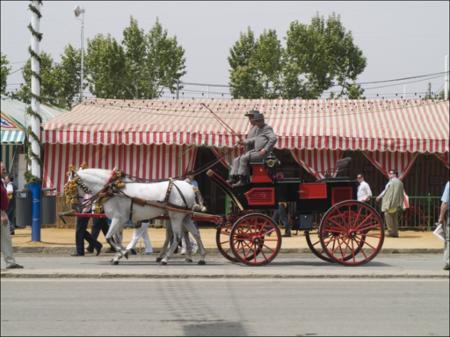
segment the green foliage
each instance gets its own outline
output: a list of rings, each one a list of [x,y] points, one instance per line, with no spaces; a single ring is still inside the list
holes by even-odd
[[[158,19],[155,24],[146,37],[147,47],[146,64],[152,83],[153,92],[154,96],[149,98],[159,97],[162,93],[164,87],[168,88],[173,93],[176,89],[178,83],[182,76],[186,74],[185,65],[184,49],[180,46],[178,44],[176,37],[169,37],[167,30],[164,30]]]
[[[291,23],[287,33],[285,58],[286,66],[284,74],[285,79],[283,96],[287,98],[301,97],[306,98],[317,98],[326,90],[335,85],[340,87],[341,91],[338,97],[350,94],[349,90],[351,89],[351,95],[359,97],[362,93],[360,88],[356,88],[354,83],[358,75],[362,73],[366,65],[366,60],[361,50],[354,44],[351,32],[347,32],[341,22],[340,17],[333,14],[326,19],[317,15],[308,26],[297,21]]]
[[[152,29],[146,34],[138,25],[137,21],[131,17],[130,24],[123,32],[122,45],[110,36],[97,35],[94,39],[88,42],[88,46],[86,59],[88,78],[91,92],[98,97],[109,98],[123,98],[132,99],[155,98],[160,96],[166,87],[172,92],[176,90],[177,83],[186,72],[185,67],[184,49],[178,45],[176,37],[169,37],[167,32],[157,20]]]
[[[274,30],[264,31],[256,42],[253,33],[249,27],[246,33],[241,33],[240,39],[231,47],[228,59],[230,66],[230,84],[233,97],[252,98],[273,98],[278,97],[311,99],[320,97],[325,90],[334,87],[341,88],[336,97],[346,96],[350,98],[360,98],[363,93],[363,89],[355,83],[358,75],[362,73],[366,65],[366,59],[360,49],[354,44],[352,34],[345,29],[338,16],[334,14],[326,19],[318,15],[312,19],[311,24],[303,24],[296,21],[291,23],[286,35],[286,47],[283,49]]]
[[[55,78],[58,84],[58,90],[56,94],[58,101],[58,105],[70,109],[74,103],[77,96],[79,97],[81,76],[81,51],[70,44],[66,46],[62,55],[60,63],[55,68]]]
[[[40,87],[40,92],[41,102],[44,103],[57,106],[61,106],[58,97],[59,84],[57,78],[54,61],[50,55],[44,52],[40,54],[41,61],[40,64],[40,76],[41,80]],[[31,59],[28,59],[22,72],[25,83],[20,88],[16,94],[19,99],[28,104],[31,102]]]
[[[9,74],[11,69],[9,66],[9,60],[8,62],[7,56],[2,53],[1,54],[0,58],[1,68],[1,75],[0,88],[1,93],[3,94],[6,92],[7,78]]]
[[[126,68],[125,55],[123,48],[114,38],[109,35],[105,36],[100,34],[88,41],[87,53],[86,55],[87,77],[91,93],[100,98],[127,98],[125,87]]]
[[[40,90],[41,102],[63,108],[70,109],[74,103],[75,97],[79,94],[80,84],[80,76],[81,54],[80,50],[75,48],[70,44],[65,47],[59,64],[55,63],[51,56],[46,53],[40,53],[41,60],[40,73],[41,81]],[[31,102],[31,58],[26,63],[22,72],[25,84],[15,93],[11,97],[19,99],[28,104]]]
[[[233,46],[230,50],[230,56],[227,58],[230,65],[230,82],[232,95],[236,98],[240,97],[245,98],[274,98],[279,96],[281,79],[280,77],[282,66],[282,49],[281,44],[274,30],[264,31],[255,42],[254,34],[249,27],[246,33],[241,33],[240,38]]]

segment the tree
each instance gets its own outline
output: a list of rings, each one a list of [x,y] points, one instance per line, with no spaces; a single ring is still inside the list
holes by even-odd
[[[235,43],[230,50],[230,56],[227,58],[230,66],[230,79],[231,93],[234,98],[260,98],[263,94],[263,87],[258,80],[258,73],[256,65],[254,62],[254,56],[256,49],[256,43],[253,31],[249,27],[246,32],[240,34],[240,38]]]
[[[56,94],[58,101],[58,105],[62,106],[69,109],[71,108],[77,95],[79,95],[80,90],[81,70],[81,51],[69,44],[65,48],[59,64],[54,67],[55,79],[58,84],[58,90]]]
[[[7,58],[7,56],[2,53],[1,53],[0,57],[1,69],[1,83],[0,81],[1,87],[1,92],[3,95],[6,91],[7,82],[7,78],[11,69],[9,66],[9,62]]]
[[[51,56],[44,52],[40,54],[41,61],[40,64],[40,79],[41,77],[40,90],[41,102],[61,107],[64,106],[58,96],[59,85],[55,71],[55,65]],[[25,103],[30,104],[31,100],[31,59],[28,59],[22,72],[23,77],[25,81],[25,84],[23,84],[15,95]]]
[[[122,42],[125,54],[125,60],[127,80],[126,78],[127,88],[126,93],[129,98],[146,98],[152,95],[153,90],[146,66],[146,56],[147,52],[146,39],[144,31],[140,29],[136,20],[131,17],[130,20],[130,25],[123,32],[123,40]]]
[[[129,26],[124,29],[122,43],[120,44],[110,36],[97,35],[94,39],[88,42],[86,61],[89,86],[92,93],[98,97],[109,98],[125,98],[130,99],[155,98],[160,97],[165,88],[174,92],[181,77],[186,73],[185,66],[184,49],[178,45],[176,37],[170,37],[158,20],[147,34],[139,27],[137,21],[131,17]]]
[[[128,98],[125,81],[126,77],[126,67],[125,54],[121,45],[110,35],[105,36],[101,34],[95,36],[92,40],[88,40],[88,44],[86,56],[87,79],[91,93],[100,98]]]
[[[280,96],[281,86],[282,57],[283,49],[275,31],[276,30],[269,30],[263,32],[258,39],[256,43],[255,50],[252,61],[256,67],[258,75],[258,81],[263,88],[263,98],[276,98]]]
[[[325,90],[335,86],[341,89],[336,97],[347,96],[351,98],[358,98],[362,96],[364,90],[356,84],[356,78],[364,69],[366,65],[366,60],[361,51],[353,42],[352,32],[347,32],[340,21],[340,17],[333,14],[327,20],[319,16],[314,17],[309,25],[302,24],[297,21],[291,23],[286,36],[286,48],[282,47],[274,30],[264,31],[256,41],[254,34],[249,27],[246,32],[241,33],[239,40],[232,46],[228,60],[230,67],[230,84],[232,96],[236,98],[274,98],[278,97],[293,98],[299,97],[309,99],[320,97]]]
[[[345,95],[353,97],[362,95],[362,89],[354,84],[358,75],[362,73],[366,65],[366,59],[360,49],[354,44],[352,34],[345,29],[337,15],[333,14],[326,20],[317,14],[308,26],[297,21],[292,22],[287,33],[284,58],[285,66],[283,70],[283,96],[287,98],[301,97],[306,98],[317,98],[326,90],[334,86],[339,86],[341,90],[337,97]]]
[[[176,37],[169,37],[167,30],[163,28],[158,19],[156,23],[147,35],[146,40],[147,48],[146,63],[148,74],[151,80],[152,90],[152,96],[146,98],[151,98],[160,97],[164,88],[168,88],[173,93],[176,89],[181,77],[186,74],[185,65],[184,49],[178,43]]]

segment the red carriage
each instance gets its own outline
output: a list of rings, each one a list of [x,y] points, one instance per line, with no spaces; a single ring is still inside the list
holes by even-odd
[[[314,254],[323,260],[349,266],[363,265],[373,259],[380,252],[384,239],[384,229],[382,219],[376,210],[368,204],[356,201],[357,182],[345,177],[332,177],[316,182],[304,182],[299,179],[281,178],[277,168],[278,161],[272,155],[264,161],[250,163],[251,175],[249,185],[233,188],[216,172],[209,170],[207,174],[229,197],[233,204],[233,211],[217,228],[216,240],[218,248],[222,255],[230,261],[243,263],[252,266],[258,266],[270,263],[279,253],[282,242],[281,232],[270,216],[278,202],[288,202],[296,207],[297,220],[301,229],[305,231],[305,236],[309,247]],[[321,215],[320,223],[315,227],[313,218]]]

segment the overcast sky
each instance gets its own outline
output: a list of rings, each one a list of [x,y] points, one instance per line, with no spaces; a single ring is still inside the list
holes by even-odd
[[[74,17],[73,10],[78,3],[86,9],[85,36],[87,40],[99,33],[109,33],[121,41],[123,29],[129,24],[130,15],[135,17],[142,28],[148,31],[158,17],[171,36],[175,34],[186,51],[187,73],[182,80],[189,82],[228,84],[228,65],[227,58],[231,45],[238,39],[240,32],[250,26],[258,35],[265,29],[275,29],[279,37],[284,38],[290,22],[297,20],[307,24],[316,13],[326,16],[334,12],[340,15],[345,27],[352,31],[356,43],[363,51],[368,60],[367,66],[359,81],[374,81],[432,73],[444,71],[444,56],[449,53],[449,1],[399,2],[248,2],[186,2],[92,1],[45,1],[42,10],[41,30],[44,34],[40,50],[50,53],[57,61],[67,43],[80,47],[80,22]],[[27,9],[28,1],[1,1],[1,52],[6,54],[12,65],[13,71],[21,67],[27,58],[30,34],[27,28],[31,15]],[[397,92],[426,91],[427,81],[422,82],[370,90],[366,91],[367,96],[373,96],[377,93],[391,94]],[[22,77],[18,72],[8,78],[9,89],[16,88]],[[443,89],[443,76],[431,81],[433,91]],[[209,90],[222,91],[227,90],[214,88]],[[205,88],[189,87],[196,90]]]

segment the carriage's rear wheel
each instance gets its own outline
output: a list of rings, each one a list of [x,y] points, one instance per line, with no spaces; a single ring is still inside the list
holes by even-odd
[[[350,200],[336,204],[327,211],[321,221],[319,233],[322,249],[332,260],[341,264],[349,266],[355,266],[365,264],[374,258],[380,251],[384,241],[384,229],[381,217],[373,207],[361,202]]]
[[[245,215],[238,219],[234,224],[231,230],[230,239],[230,245],[234,255],[241,262],[247,265],[254,266],[261,266],[269,263],[279,254],[282,239],[280,230],[270,217],[259,213],[254,213]]]

